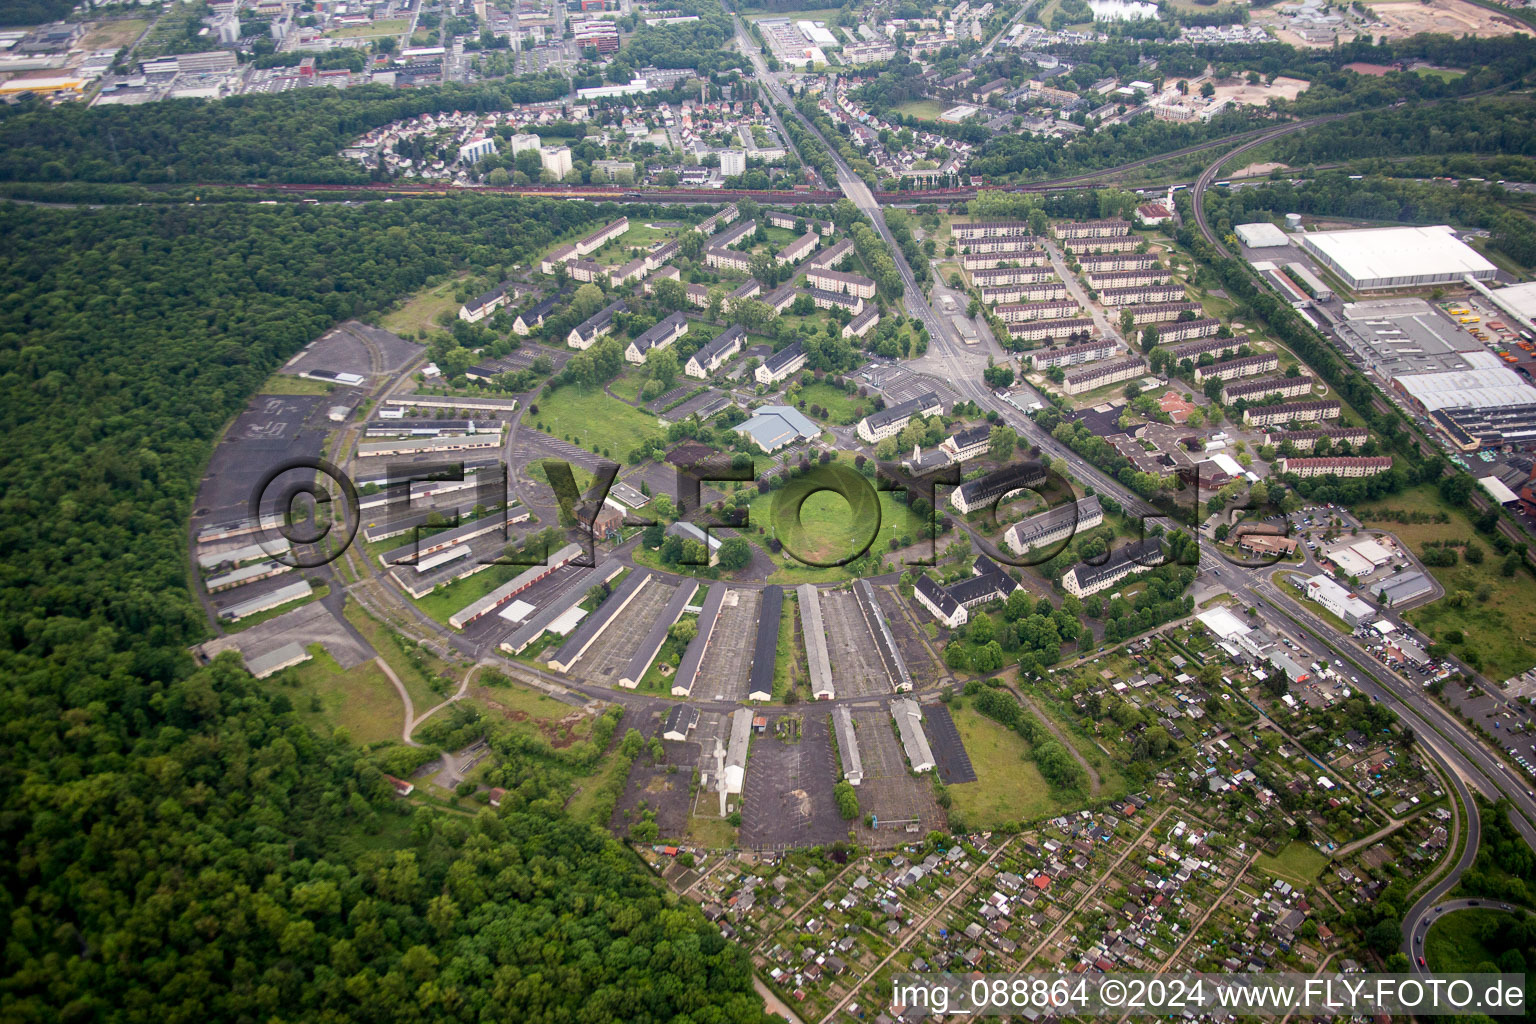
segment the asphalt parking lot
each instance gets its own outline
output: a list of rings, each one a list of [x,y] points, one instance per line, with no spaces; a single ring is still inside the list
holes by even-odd
[[[977,776],[948,708],[942,704],[925,704],[922,709],[924,717],[923,725],[942,781],[946,784],[977,782]]]
[[[852,713],[864,777],[857,789],[862,813],[876,816],[878,826],[872,831],[864,825],[862,816],[857,828],[860,841],[875,846],[888,847],[911,841],[912,834],[921,835],[931,829],[944,827],[946,820],[934,797],[931,782],[910,775],[888,708],[856,709]]]
[[[819,595],[836,697],[848,697],[887,694],[892,692],[892,683],[881,659],[878,647],[854,595],[846,591],[821,590]]]
[[[616,614],[577,662],[572,671],[573,675],[586,681],[608,685],[618,685],[619,676],[635,655],[641,643],[674,594],[676,587],[662,583],[660,577],[654,577],[642,587],[627,606]]]
[[[707,693],[711,699],[746,701],[755,639],[757,609],[760,601],[760,592],[756,590],[736,589],[727,592],[700,666],[695,689],[701,696]]]
[[[816,709],[770,716],[765,733],[754,736],[744,784],[740,845],[745,848],[770,849],[811,846],[846,839],[850,824],[840,817],[832,791],[836,781],[827,714]],[[799,722],[799,737],[780,738],[779,732],[782,723]]]

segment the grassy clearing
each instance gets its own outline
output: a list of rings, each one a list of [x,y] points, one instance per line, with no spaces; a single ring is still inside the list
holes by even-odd
[[[807,564],[789,552],[793,551],[814,559],[835,558],[847,553],[874,529],[874,538],[869,550],[883,554],[891,550],[890,540],[915,539],[923,524],[904,504],[899,503],[891,492],[878,492],[878,504],[872,501],[855,511],[839,493],[829,491],[812,494],[801,507],[798,524],[777,523],[773,511],[775,497],[781,492],[773,491],[754,498],[749,506],[748,533],[758,543],[770,536],[778,536],[787,546],[783,552],[771,556],[781,568],[770,578],[773,583],[834,582],[847,578],[846,567],[840,566],[822,568]],[[763,536],[755,536],[757,526],[767,531]]]
[[[346,729],[352,741],[362,745],[399,739],[403,721],[403,706],[393,686],[376,662],[370,661],[344,671],[319,643],[308,647],[314,659],[275,676],[280,685],[294,685],[299,692],[291,699],[301,718],[317,729],[331,730],[338,727]]]
[[[437,318],[440,313],[449,312],[456,313],[461,304],[455,296],[456,287],[464,275],[457,275],[451,279],[417,293],[404,301],[397,308],[377,319],[377,325],[398,335],[406,337],[417,332],[438,330]]]
[[[856,423],[873,408],[868,399],[861,399],[825,382],[815,382],[800,388],[800,398],[804,400],[807,406],[818,405],[827,410],[829,421],[835,424],[848,425]]]
[[[81,48],[87,50],[109,49],[114,50],[130,45],[142,34],[149,24],[149,19],[124,19],[98,22],[93,23],[82,39]]]
[[[602,448],[613,461],[624,462],[626,454],[642,440],[659,432],[654,417],[607,395],[599,389],[584,390],[576,386],[565,386],[538,401],[538,412],[531,417],[542,424],[548,433],[588,449]]]
[[[1472,597],[1462,608],[1455,608],[1446,597],[1406,613],[1406,619],[1464,659],[1471,655],[1480,661],[1481,670],[1491,679],[1499,682],[1536,664],[1536,580],[1523,568],[1510,578],[1501,575],[1499,567],[1503,559],[1484,536],[1476,532],[1465,512],[1445,506],[1432,485],[1421,485],[1384,500],[1380,505],[1361,512],[1368,524],[1393,532],[1417,554],[1422,554],[1425,541],[1468,537],[1486,553],[1483,563],[1475,565],[1462,561],[1452,567],[1428,569],[1450,594],[1463,590]],[[1404,524],[1370,516],[1384,509],[1449,515],[1450,523]],[[1444,637],[1455,629],[1461,631],[1465,640],[1460,644],[1447,644]],[[1487,600],[1476,599],[1486,586]]]
[[[401,35],[410,28],[408,19],[384,19],[365,25],[344,27],[330,30],[323,34],[328,38],[364,38]]]
[[[940,102],[933,100],[914,100],[901,104],[895,108],[899,113],[924,120],[936,120],[941,113],[947,108]]]
[[[1482,940],[1486,932],[1497,925],[1503,914],[1497,910],[1477,908],[1449,913],[1436,920],[1431,926],[1424,943],[1424,955],[1430,969],[1437,972],[1473,972],[1482,962],[1495,962],[1495,954]]]
[[[953,717],[977,776],[976,782],[948,786],[954,808],[968,828],[987,829],[1006,822],[1038,819],[1054,815],[1060,809],[1049,785],[1029,758],[1028,744],[1016,732],[968,708],[953,713]]]
[[[1309,886],[1314,883],[1328,861],[1327,856],[1307,844],[1293,840],[1275,856],[1261,854],[1255,863],[1256,869],[1296,885]]]
[[[574,819],[605,828],[618,798],[622,794],[627,778],[629,766],[616,752],[605,757],[597,771],[582,781],[579,788],[567,803],[566,810]]]
[[[334,386],[328,383],[279,373],[275,373],[263,384],[258,393],[265,395],[289,395],[293,396],[329,394]]]
[[[375,618],[354,600],[348,599],[344,609],[344,616],[396,673],[410,696],[418,714],[442,701],[446,687],[441,690],[433,688],[433,680],[456,671],[455,667],[418,648],[408,653],[402,646],[395,633]]]

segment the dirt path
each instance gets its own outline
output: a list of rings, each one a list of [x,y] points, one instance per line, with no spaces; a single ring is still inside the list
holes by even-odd
[[[1054,720],[1034,703],[1033,699],[1014,683],[1010,683],[1009,687],[1022,704],[1038,718],[1054,738],[1058,740],[1086,772],[1090,782],[1090,798],[1097,798],[1102,786],[1102,781],[1099,773],[1062,731]]]
[[[395,687],[404,707],[404,720],[402,726],[402,741],[412,746],[421,746],[410,738],[415,726],[414,709],[412,700],[402,682],[391,667],[382,656],[375,657],[375,662]]]

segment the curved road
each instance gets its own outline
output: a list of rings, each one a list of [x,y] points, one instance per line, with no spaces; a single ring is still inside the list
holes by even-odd
[[[1446,914],[1469,909],[1481,909],[1512,913],[1530,913],[1528,909],[1500,901],[1484,899],[1457,899],[1438,904],[1427,909],[1415,926],[1415,931],[1409,933],[1406,928],[1403,951],[1409,955],[1412,972],[1427,974],[1431,972],[1429,967],[1418,962],[1424,953],[1424,944],[1430,926]]]

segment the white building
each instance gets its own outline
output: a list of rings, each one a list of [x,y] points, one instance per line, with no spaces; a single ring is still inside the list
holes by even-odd
[[[1330,612],[1336,615],[1353,628],[1375,617],[1375,612],[1372,606],[1346,589],[1330,577],[1321,574],[1307,579],[1306,586],[1308,596]]]
[[[573,169],[571,153],[569,147],[564,146],[550,147],[541,146],[539,150],[543,170],[553,174],[557,179],[561,179]]]
[[[1423,227],[1394,227],[1306,233],[1300,236],[1303,245],[1317,260],[1340,276],[1349,287],[1359,290],[1418,287],[1439,284],[1460,284],[1466,276],[1485,281],[1494,279],[1498,268],[1456,237],[1454,230],[1446,225]]]
[[[734,177],[745,173],[746,167],[746,154],[744,150],[732,149],[726,149],[719,152],[721,174],[726,177]]]
[[[523,133],[510,136],[510,150],[513,155],[530,150],[539,150],[541,146],[541,138],[536,134]]]

